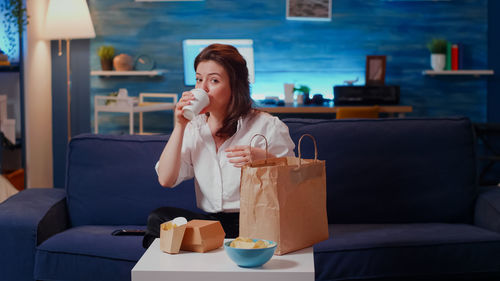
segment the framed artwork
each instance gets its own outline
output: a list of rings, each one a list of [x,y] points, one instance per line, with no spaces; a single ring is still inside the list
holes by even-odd
[[[366,85],[382,85],[385,83],[386,61],[386,56],[384,55],[382,56],[367,56],[366,59],[365,82]]]
[[[135,0],[135,2],[178,2],[195,1],[205,1],[203,0]]]
[[[331,20],[332,8],[332,0],[286,0],[286,18],[289,20],[329,21]]]
[[[440,2],[444,1],[448,2],[452,0],[381,0],[384,2]]]

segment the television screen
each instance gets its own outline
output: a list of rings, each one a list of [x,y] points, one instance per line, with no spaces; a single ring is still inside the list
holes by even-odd
[[[254,83],[255,79],[254,68],[253,45],[253,40],[247,39],[202,39],[204,40],[196,39],[188,39],[183,41],[183,55],[184,73],[185,85],[188,86],[195,85],[196,81],[196,74],[194,68],[194,61],[196,57],[201,51],[202,49],[211,44],[215,43],[226,44],[231,45],[237,48],[240,53],[246,60],[249,74],[249,79],[250,83]]]

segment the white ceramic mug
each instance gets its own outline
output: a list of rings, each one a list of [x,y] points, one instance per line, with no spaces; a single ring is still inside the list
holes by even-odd
[[[183,107],[183,115],[186,119],[191,120],[197,115],[207,106],[209,105],[209,98],[206,92],[202,89],[196,88],[198,89],[192,89],[191,91],[196,99],[191,101],[191,104],[187,105]]]

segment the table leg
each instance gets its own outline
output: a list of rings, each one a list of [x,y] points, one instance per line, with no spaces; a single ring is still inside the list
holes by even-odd
[[[98,119],[98,110],[94,109],[94,133],[97,134],[98,134],[98,128],[99,124]]]
[[[130,135],[133,135],[134,133],[134,113],[131,111],[129,114],[129,131]]]
[[[140,112],[139,115],[139,133],[142,134],[143,134],[143,112]]]

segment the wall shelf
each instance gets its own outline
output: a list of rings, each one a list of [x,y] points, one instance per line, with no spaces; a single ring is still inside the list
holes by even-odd
[[[103,76],[107,77],[112,76],[148,76],[152,77],[156,76],[160,76],[164,74],[165,70],[161,70],[143,71],[106,71],[94,70],[92,71],[91,72],[91,76]]]
[[[433,76],[453,76],[466,75],[478,77],[481,76],[487,76],[494,75],[494,71],[492,70],[447,70],[439,71],[429,70],[425,70],[421,73],[424,75]]]
[[[15,65],[3,66],[4,65],[0,66],[0,72],[19,72],[19,69],[20,71],[19,65]]]

